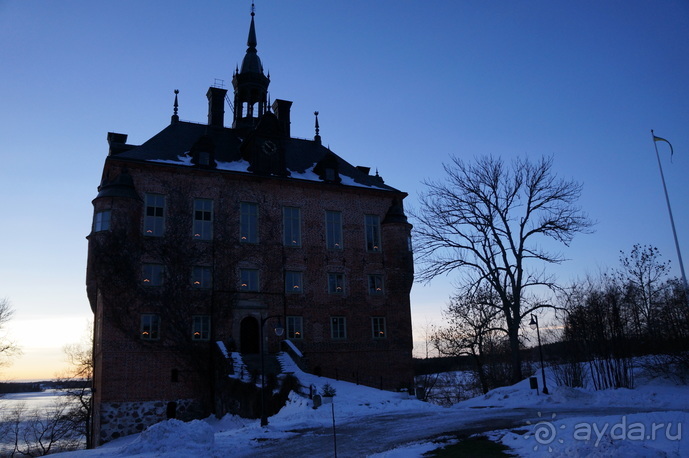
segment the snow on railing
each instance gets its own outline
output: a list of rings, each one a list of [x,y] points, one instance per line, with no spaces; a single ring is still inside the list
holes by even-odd
[[[295,346],[293,342],[287,339],[282,341],[300,358],[304,357],[303,356],[303,355],[299,349]]]
[[[221,352],[225,358],[225,359],[229,359],[230,357],[227,349],[223,341],[217,341],[216,343]]]

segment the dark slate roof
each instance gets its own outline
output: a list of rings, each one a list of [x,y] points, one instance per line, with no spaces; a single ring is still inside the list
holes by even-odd
[[[193,166],[189,153],[195,143],[204,135],[209,136],[215,145],[215,158],[217,169],[248,173],[247,168],[249,164],[243,160],[240,148],[244,138],[240,137],[241,132],[236,129],[211,127],[207,125],[180,121],[172,123],[140,146],[126,145],[122,152],[110,154],[113,157],[138,161],[153,161],[188,167]],[[372,176],[352,165],[315,140],[281,137],[280,142],[285,154],[285,165],[292,178],[314,181],[322,181],[312,169],[327,156],[334,157],[337,161],[338,169],[342,185],[373,188],[390,191],[399,191],[385,184],[380,176]]]

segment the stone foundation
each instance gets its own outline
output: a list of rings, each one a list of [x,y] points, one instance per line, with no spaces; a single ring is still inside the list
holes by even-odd
[[[112,403],[102,403],[100,415],[100,443],[102,444],[121,437],[141,432],[152,425],[170,418],[176,418],[185,422],[203,416],[202,408],[199,402],[193,399],[170,401],[126,402]]]

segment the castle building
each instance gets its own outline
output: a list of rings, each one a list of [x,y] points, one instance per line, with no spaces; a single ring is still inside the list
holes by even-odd
[[[87,294],[94,314],[93,446],[139,430],[172,416],[182,419],[200,418],[216,411],[219,390],[215,357],[218,342],[241,354],[272,353],[280,350],[280,341],[289,340],[302,356],[301,365],[311,373],[392,390],[408,387],[412,384],[412,334],[409,295],[414,277],[409,225],[402,206],[407,194],[390,186],[366,167],[352,165],[322,144],[316,115],[314,139],[292,138],[290,130],[291,102],[279,99],[269,104],[269,82],[258,55],[254,15],[252,11],[246,54],[232,77],[232,104],[225,88],[209,87],[207,123],[180,121],[176,91],[171,123],[141,145],[127,144],[127,134],[108,133],[109,150],[95,200],[93,226],[88,238]],[[280,336],[268,330],[280,326],[285,332]],[[225,105],[232,107],[230,119],[225,119]]]

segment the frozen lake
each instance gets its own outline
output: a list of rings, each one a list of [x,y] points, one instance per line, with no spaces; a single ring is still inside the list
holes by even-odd
[[[64,396],[63,392],[56,390],[47,390],[40,392],[18,393],[9,393],[0,396],[0,412],[6,412],[11,410],[19,405],[24,404],[27,411],[40,410],[52,407],[59,398],[59,397]]]

